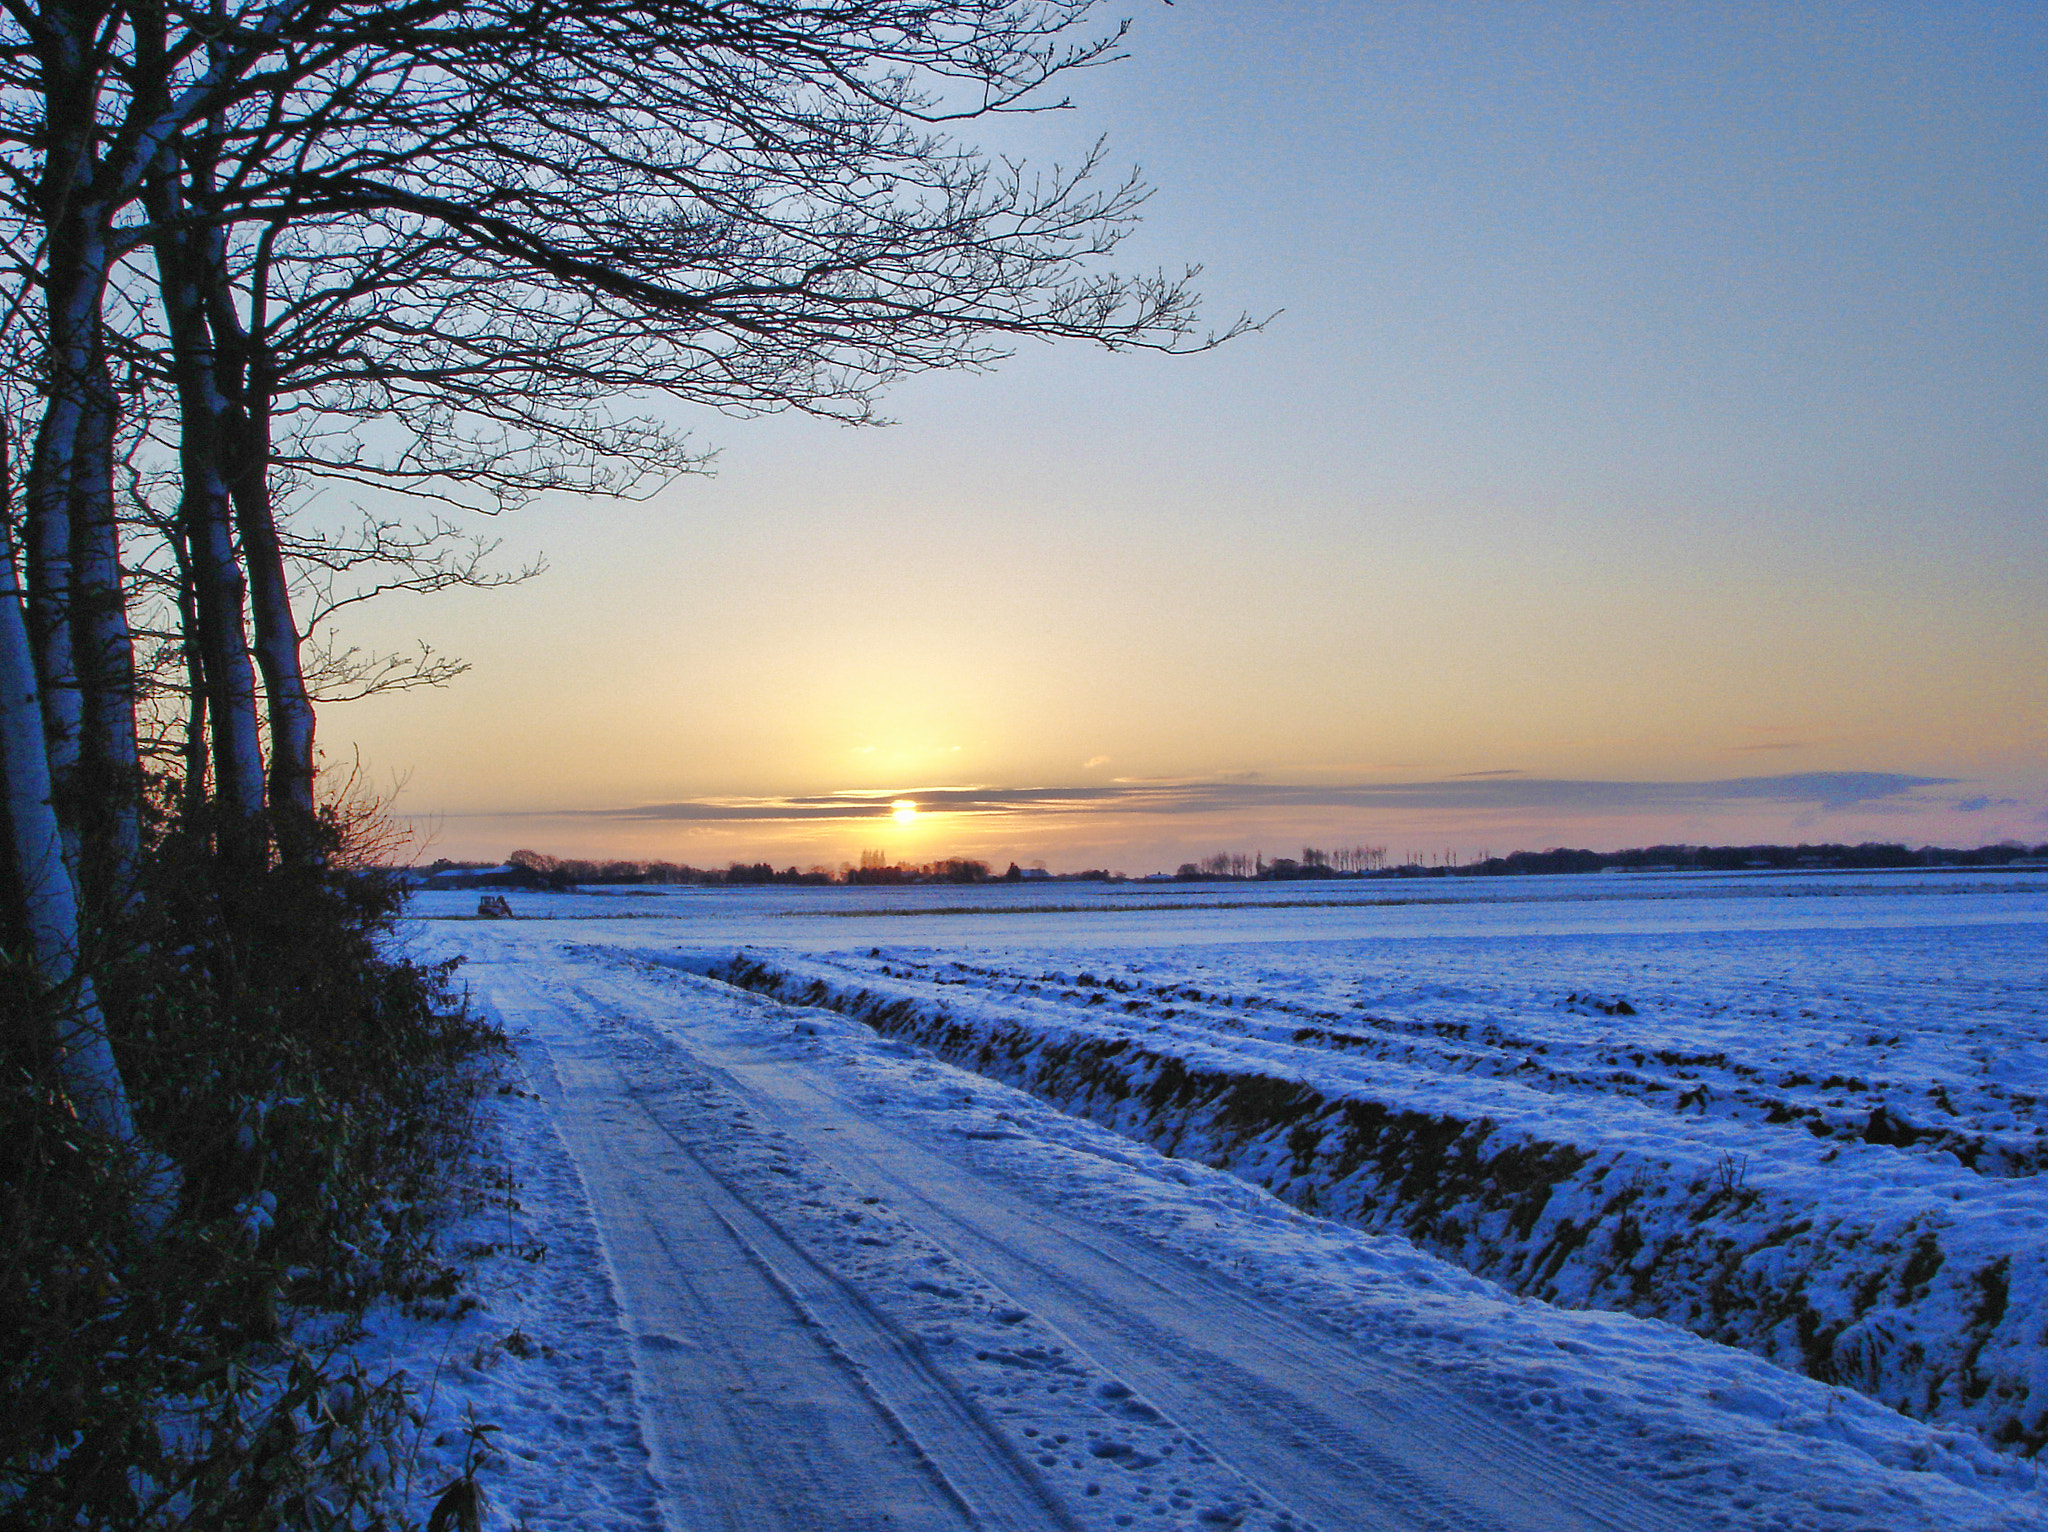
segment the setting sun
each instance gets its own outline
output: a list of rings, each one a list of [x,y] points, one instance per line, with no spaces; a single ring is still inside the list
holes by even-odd
[[[913,823],[918,818],[918,806],[914,800],[901,799],[892,801],[892,815],[897,823],[905,825]]]

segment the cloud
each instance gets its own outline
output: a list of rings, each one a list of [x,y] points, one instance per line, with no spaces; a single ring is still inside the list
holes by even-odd
[[[981,786],[917,787],[758,799],[694,800],[582,811],[579,817],[706,822],[830,822],[886,818],[897,798],[914,797],[921,813],[1002,817],[1113,813],[1179,816],[1264,809],[1343,808],[1374,810],[1541,810],[1592,813],[1639,810],[1702,810],[1734,804],[1770,803],[1811,812],[1910,800],[1917,789],[1953,785],[1955,780],[1873,772],[1815,772],[1709,781],[1647,782],[1535,778],[1494,772],[1415,783],[1296,785],[1235,778],[1192,781],[1126,781],[1090,786],[1002,787]]]
[[[1105,755],[1097,755],[1088,759],[1084,764],[1083,769],[1094,769],[1110,764],[1111,758]]]

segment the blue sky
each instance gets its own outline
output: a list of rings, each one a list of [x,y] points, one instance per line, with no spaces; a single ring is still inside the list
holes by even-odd
[[[2048,18],[2037,6],[1183,4],[1138,9],[1126,61],[1073,81],[1074,110],[974,132],[992,150],[1069,160],[1100,135],[1158,189],[1120,265],[1200,264],[1212,318],[1274,314],[1266,328],[1207,355],[1167,359],[1033,346],[988,375],[932,374],[893,392],[885,431],[796,419],[701,422],[718,470],[632,506],[544,502],[492,526],[508,561],[545,552],[551,572],[523,587],[383,606],[351,638],[403,647],[422,635],[474,665],[452,688],[329,710],[326,751],[409,779],[399,807],[436,823],[440,855],[508,850],[838,863],[874,843],[903,856],[970,854],[1147,871],[1214,850],[1355,842],[1463,848],[1765,839],[2048,840],[2044,321]],[[1471,796],[1388,789],[1498,781],[1689,785],[1835,774],[1895,781],[1891,793],[1633,791]],[[823,821],[721,811],[837,793],[932,801],[915,820]],[[1215,797],[1165,813],[1139,792],[1099,792],[1086,812],[1029,795],[1162,782],[1317,790]],[[1025,796],[1002,814],[938,812],[959,789]]]

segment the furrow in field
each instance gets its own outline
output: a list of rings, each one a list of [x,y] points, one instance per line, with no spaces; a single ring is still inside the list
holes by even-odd
[[[1902,1018],[1927,1005],[1926,985],[1832,987],[1775,1004],[1751,1004],[1733,1028],[1719,1014],[1730,1007],[1629,982],[1635,1001],[1618,988],[1556,974],[1554,983],[1509,989],[1499,985],[1427,986],[1420,998],[1373,984],[1370,1002],[1355,997],[1366,986],[1348,974],[1328,973],[1312,984],[1291,972],[1293,995],[1216,989],[1217,979],[1148,962],[1143,973],[1034,970],[892,952],[885,961],[848,967],[921,988],[936,1000],[992,1002],[1054,1016],[1077,1007],[1145,1033],[1210,1043],[1234,1037],[1262,1043],[1278,1058],[1299,1048],[1308,1067],[1336,1076],[1391,1067],[1498,1080],[1553,1096],[1607,1098],[1678,1116],[1738,1122],[1754,1133],[1910,1148],[1922,1156],[1950,1155],[1974,1173],[1996,1177],[2032,1176],[2048,1166],[2048,1134],[2039,1122],[2040,1095],[1978,1071],[1920,1067],[1896,1055],[1909,1041],[1924,1047],[1925,1017]],[[1986,1037],[1997,1035],[2012,998],[1979,988]],[[1871,1050],[1867,1058],[1845,1065],[1840,1044],[1846,1034]],[[1772,976],[1758,980],[1768,998]]]

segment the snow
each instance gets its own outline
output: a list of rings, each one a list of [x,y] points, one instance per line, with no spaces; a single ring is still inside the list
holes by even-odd
[[[422,1447],[458,1465],[467,1411],[492,1424],[494,1520],[504,1527],[1264,1527],[2022,1529],[2048,1520],[2036,1466],[1988,1444],[2002,1420],[2039,1420],[2043,1363],[2040,1162],[2048,879],[2018,875],[1926,874],[1203,887],[513,893],[514,921],[471,921],[462,896],[417,895],[412,942],[428,956],[463,955],[477,1001],[518,1035],[527,1088],[493,1101],[493,1128],[522,1207],[467,1232],[485,1304],[449,1323],[385,1320],[375,1356],[433,1391]],[[1794,1371],[1829,1328],[1838,1373],[1924,1419]],[[1365,1119],[1409,1127],[1383,1168],[1341,1135]],[[1401,1160],[1426,1142],[1448,1170],[1404,1189]],[[1513,1206],[1474,1170],[1527,1170]],[[1984,1272],[2000,1262],[2007,1301],[1991,1319]],[[1641,1243],[1616,1251],[1617,1199]]]

